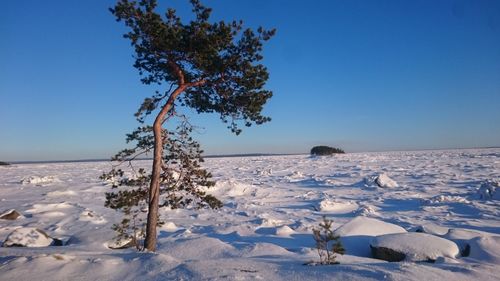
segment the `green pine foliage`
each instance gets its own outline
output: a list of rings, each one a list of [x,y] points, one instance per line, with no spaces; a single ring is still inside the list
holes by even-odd
[[[202,151],[199,144],[189,135],[193,129],[191,124],[184,119],[175,130],[171,132],[164,131],[165,136],[163,164],[163,171],[161,175],[160,202],[160,208],[167,207],[171,209],[184,208],[208,208],[217,209],[222,207],[222,202],[215,197],[206,193],[206,189],[214,186],[215,182],[211,180],[212,175],[200,166],[204,161],[201,155]],[[123,212],[123,220],[112,227],[118,233],[118,240],[131,239],[133,244],[139,249],[143,249],[141,242],[145,235],[146,217],[148,206],[150,175],[144,168],[135,169],[133,161],[138,151],[146,151],[140,149],[142,145],[148,144],[151,136],[148,129],[140,128],[133,133],[129,135],[128,142],[135,141],[137,146],[132,149],[126,149],[119,152],[113,159],[118,166],[124,163],[129,163],[132,176],[127,176],[123,169],[114,168],[109,172],[103,174],[100,178],[111,183],[112,190],[106,193],[105,206]],[[160,219],[158,225],[165,223]]]
[[[319,262],[317,264],[325,265],[334,264],[338,264],[335,253],[343,255],[345,251],[338,236],[333,233],[332,226],[333,221],[328,219],[323,215],[323,221],[319,224],[319,228],[313,228],[313,237],[316,243],[316,247],[319,258]]]
[[[106,193],[106,206],[124,212],[124,220],[114,228],[120,237],[137,240],[142,238],[145,217],[147,213],[144,247],[151,252],[156,250],[156,226],[160,223],[158,210],[163,207],[184,208],[192,206],[196,208],[219,208],[223,205],[217,198],[205,193],[206,189],[214,185],[210,174],[200,166],[203,161],[199,144],[190,137],[193,128],[180,112],[184,107],[198,113],[217,113],[230,130],[237,135],[241,133],[241,127],[268,122],[270,118],[261,114],[264,105],[273,93],[263,87],[269,77],[266,67],[261,64],[263,43],[274,35],[275,30],[266,30],[260,27],[255,30],[244,28],[242,21],[210,22],[211,9],[205,6],[198,0],[190,0],[194,19],[188,22],[182,21],[173,8],[158,14],[157,0],[142,0],[138,1],[120,0],[110,10],[118,22],[123,22],[128,30],[124,35],[134,49],[135,67],[139,72],[143,84],[157,86],[163,89],[144,99],[134,116],[143,125],[149,115],[156,114],[153,125],[144,125],[127,135],[127,142],[135,143],[134,147],[120,151],[113,159],[119,163],[128,163],[132,166],[133,160],[144,155],[154,155],[151,174],[140,169],[133,177],[126,178],[122,170],[115,168],[101,178],[113,182],[114,191]],[[174,120],[181,120],[177,129],[165,130],[167,120],[169,125]]]
[[[123,36],[129,39],[135,50],[135,62],[134,67],[138,69],[144,84],[167,84],[170,88],[171,84],[196,84],[196,87],[188,87],[179,99],[179,105],[193,108],[199,113],[218,113],[222,121],[229,124],[228,129],[237,134],[242,133],[239,124],[247,126],[268,122],[271,118],[261,115],[262,107],[272,95],[271,91],[264,89],[265,84],[269,77],[267,68],[258,62],[263,59],[262,52],[263,42],[267,41],[275,34],[275,30],[266,30],[260,27],[255,31],[249,28],[244,29],[242,21],[226,22],[222,21],[211,23],[209,20],[212,10],[204,6],[197,0],[190,0],[196,20],[185,23],[178,17],[174,9],[168,9],[163,16],[155,12],[158,4],[153,0],[133,1],[121,0],[111,11],[119,21],[123,21],[131,30]],[[170,91],[163,93],[158,92],[153,96],[144,100],[136,115],[139,121],[144,122],[144,118],[158,108]]]

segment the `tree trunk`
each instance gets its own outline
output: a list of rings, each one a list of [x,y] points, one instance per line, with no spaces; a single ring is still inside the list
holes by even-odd
[[[144,244],[146,250],[154,252],[156,250],[157,232],[156,228],[158,221],[159,198],[160,194],[160,179],[162,168],[163,144],[162,125],[168,112],[172,109],[174,102],[178,95],[185,90],[185,85],[180,85],[171,95],[157,116],[153,124],[154,142],[154,153],[151,182],[150,181],[149,198],[149,205],[146,228],[146,236]]]

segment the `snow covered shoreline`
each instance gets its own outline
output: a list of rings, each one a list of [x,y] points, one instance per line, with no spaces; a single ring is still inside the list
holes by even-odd
[[[475,149],[467,150],[361,153],[312,158],[304,155],[215,158],[206,159],[206,166],[213,174],[218,183],[211,191],[224,202],[222,210],[168,210],[161,213],[168,224],[159,231],[158,253],[137,253],[134,249],[112,250],[106,247],[115,235],[110,227],[120,219],[120,214],[104,207],[104,193],[110,189],[97,178],[110,167],[110,162],[19,164],[0,168],[0,213],[14,208],[24,216],[15,220],[0,220],[0,241],[4,241],[10,233],[21,227],[31,227],[43,230],[51,237],[68,238],[68,245],[33,248],[14,248],[0,247],[0,280],[272,280],[383,280],[496,280],[500,274],[500,228],[498,195],[494,183],[500,179],[500,149]],[[311,229],[317,225],[323,215],[334,220],[335,228],[359,216],[364,216],[400,226],[411,233],[418,229],[428,233],[433,231],[447,239],[454,239],[461,250],[467,242],[471,247],[469,257],[443,258],[434,263],[388,262],[371,258],[361,251],[339,257],[340,266],[303,266],[305,262],[317,259]],[[145,167],[150,163],[142,160]]]

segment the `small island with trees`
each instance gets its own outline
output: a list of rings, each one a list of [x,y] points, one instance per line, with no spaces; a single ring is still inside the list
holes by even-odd
[[[323,146],[316,146],[311,149],[310,154],[316,156],[322,156],[336,154],[345,154],[345,151],[339,148],[337,148],[321,145]]]

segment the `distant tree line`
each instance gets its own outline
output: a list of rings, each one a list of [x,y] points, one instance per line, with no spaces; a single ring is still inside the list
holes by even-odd
[[[11,165],[9,163],[0,161],[0,166],[5,165]]]
[[[325,155],[340,154],[344,154],[345,152],[345,151],[339,148],[337,148],[326,146],[316,146],[312,148],[310,152],[311,155],[320,155],[318,156]]]

